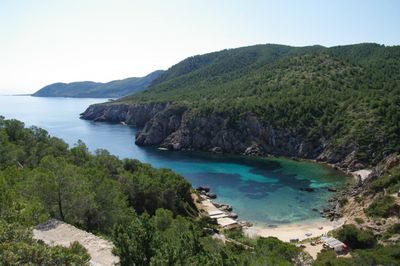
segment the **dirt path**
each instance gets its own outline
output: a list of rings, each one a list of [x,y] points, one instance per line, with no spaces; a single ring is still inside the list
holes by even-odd
[[[103,239],[92,234],[60,221],[52,219],[36,227],[33,231],[33,235],[34,239],[39,239],[52,246],[59,245],[68,247],[73,242],[77,241],[87,249],[91,257],[90,264],[96,266],[109,266],[114,265],[119,262],[119,258],[112,254],[113,244],[109,241]]]

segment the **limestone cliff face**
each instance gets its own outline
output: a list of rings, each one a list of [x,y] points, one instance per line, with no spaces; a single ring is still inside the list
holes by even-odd
[[[92,120],[98,122],[110,122],[114,123],[125,122],[126,124],[133,125],[139,127],[144,127],[147,122],[158,113],[165,109],[167,105],[165,104],[139,104],[135,105],[123,104],[106,103],[104,104],[98,104],[90,105],[85,112],[81,114],[81,118],[87,120]]]
[[[163,103],[141,104],[132,104],[108,103],[92,105],[80,116],[84,119],[96,121],[121,122],[136,126],[141,129],[136,136],[136,144],[158,146],[174,150],[199,150],[221,152],[239,153],[249,155],[264,155],[269,154],[301,158],[315,159],[326,162],[336,164],[340,167],[355,170],[365,166],[354,160],[355,146],[349,145],[333,149],[329,146],[330,141],[324,137],[309,140],[304,132],[298,132],[261,123],[256,116],[250,114],[234,120],[227,115],[215,113],[209,114],[194,114],[182,107],[176,107]]]

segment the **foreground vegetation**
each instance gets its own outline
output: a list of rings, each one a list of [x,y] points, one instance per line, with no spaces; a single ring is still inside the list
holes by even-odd
[[[258,265],[273,264],[290,265],[300,250],[289,244],[283,243],[276,239],[264,239],[254,242],[255,252],[251,252],[229,244],[225,245],[204,234],[202,229],[207,223],[197,220],[197,212],[191,200],[191,185],[180,176],[167,169],[156,169],[135,160],[120,160],[103,150],[91,154],[83,143],[79,142],[76,146],[70,149],[62,140],[49,136],[45,130],[34,127],[27,129],[20,121],[0,119],[0,265],[86,265],[89,259],[88,255],[82,246],[75,242],[70,248],[50,247],[32,239],[32,227],[51,218],[59,219],[85,230],[101,235],[114,241],[122,265]]]
[[[378,244],[378,238],[370,231],[366,230],[366,231],[358,229],[355,225],[346,225],[335,233],[335,236],[349,246],[351,250],[351,258],[336,258],[336,254],[332,251],[325,251],[319,254],[317,259],[314,265],[332,265],[330,266],[339,265],[400,265],[400,249],[399,245],[384,245]],[[392,232],[389,234],[396,234],[396,232]]]
[[[212,223],[206,219],[199,219],[191,198],[191,185],[180,176],[166,169],[156,169],[135,160],[120,160],[102,149],[91,154],[81,141],[71,149],[62,140],[49,136],[45,130],[34,127],[27,129],[20,121],[0,119],[0,265],[88,265],[90,258],[85,249],[78,243],[74,243],[68,248],[47,246],[43,242],[32,239],[32,227],[51,218],[56,218],[112,240],[115,246],[115,254],[121,258],[121,265],[292,265],[299,262],[299,258],[304,256],[300,248],[288,243],[284,243],[275,238],[248,239],[239,232],[229,232],[227,236],[245,243],[249,248],[215,240],[203,232],[203,227],[213,227]],[[330,252],[323,252],[314,265],[398,265],[400,254],[399,246],[378,244],[378,237],[367,231],[361,231],[354,227],[346,227],[337,233],[337,237],[350,245],[352,249],[353,259],[338,259]],[[393,226],[384,237],[388,238],[399,233],[399,226]]]
[[[205,116],[216,113],[228,118],[230,127],[234,128],[240,118],[247,114],[255,115],[265,126],[284,130],[302,136],[306,143],[318,144],[321,140],[328,143],[330,152],[336,154],[331,161],[335,162],[353,151],[355,160],[362,165],[375,165],[387,156],[400,151],[400,46],[387,47],[376,44],[361,44],[326,48],[321,46],[295,47],[267,44],[226,50],[188,58],[173,66],[153,82],[152,86],[141,93],[120,99],[119,102],[140,103],[165,102],[188,109],[186,116]]]

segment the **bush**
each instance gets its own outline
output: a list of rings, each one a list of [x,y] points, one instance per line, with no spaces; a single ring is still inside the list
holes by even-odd
[[[365,221],[361,218],[358,218],[358,217],[354,219],[357,224],[363,224],[364,222]]]
[[[383,234],[383,238],[387,239],[396,234],[400,234],[400,223],[397,223],[388,228],[386,232]]]
[[[375,249],[358,250],[353,254],[355,265],[400,265],[400,246],[396,245],[389,245],[382,247],[378,247]]]
[[[395,199],[391,196],[384,196],[374,199],[374,200],[372,204],[367,208],[366,213],[368,216],[375,217],[381,217],[386,218],[390,216],[395,215],[399,216],[400,206],[396,204]]]
[[[343,242],[353,249],[362,249],[371,248],[375,246],[377,242],[372,232],[358,229],[355,225],[344,225],[343,228],[336,232],[336,237]]]
[[[32,231],[29,229],[16,224],[10,224],[0,220],[0,265],[89,265],[90,257],[85,248],[77,242],[72,243],[69,248],[59,246],[51,247],[44,244],[43,242],[32,239]]]
[[[324,251],[318,254],[317,260],[315,261],[314,266],[328,266],[357,265],[400,265],[399,261],[400,255],[400,246],[389,245],[382,247],[378,247],[375,249],[355,250],[357,251],[352,252],[352,258],[337,258],[334,251]]]
[[[359,203],[363,202],[364,198],[365,197],[360,196],[356,196],[355,199],[356,202]]]
[[[390,193],[394,193],[394,192],[399,190],[400,188],[400,166],[397,166],[384,175],[374,180],[370,183],[369,188],[370,191],[375,193],[381,191],[385,189]]]
[[[343,258],[337,258],[336,253],[332,250],[325,250],[323,251],[317,255],[317,258],[313,265],[316,266],[337,266],[354,265],[354,264],[351,259]]]

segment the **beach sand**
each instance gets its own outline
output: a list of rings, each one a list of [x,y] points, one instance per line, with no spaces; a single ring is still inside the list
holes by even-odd
[[[283,241],[288,242],[292,239],[297,239],[300,241],[310,238],[318,237],[326,234],[330,231],[336,229],[340,227],[344,224],[344,219],[340,219],[332,222],[325,219],[319,219],[301,223],[282,225],[278,225],[275,227],[262,226],[256,225],[252,227],[247,227],[243,228],[244,234],[250,237],[271,237],[269,236],[275,237]],[[308,236],[306,234],[312,234]]]

